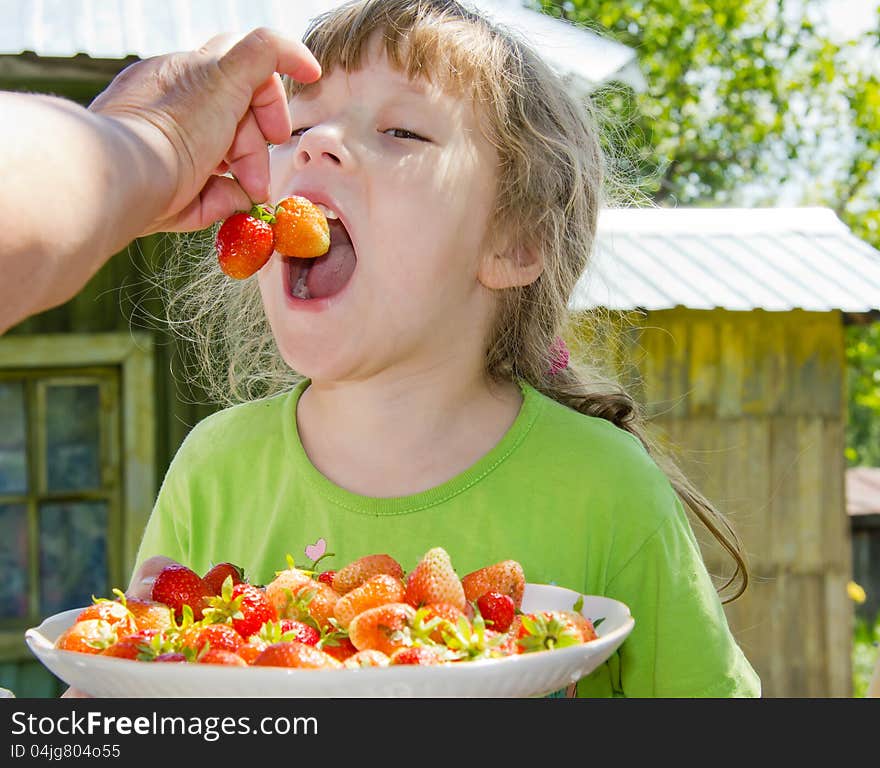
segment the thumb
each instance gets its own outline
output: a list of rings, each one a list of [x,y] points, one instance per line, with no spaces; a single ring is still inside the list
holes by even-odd
[[[224,76],[246,93],[249,101],[252,94],[272,77],[274,73],[286,74],[299,82],[312,83],[321,76],[321,68],[314,56],[301,41],[288,39],[265,27],[260,27],[247,34],[218,58],[218,65]],[[206,49],[225,47],[229,43],[222,36],[207,43]]]

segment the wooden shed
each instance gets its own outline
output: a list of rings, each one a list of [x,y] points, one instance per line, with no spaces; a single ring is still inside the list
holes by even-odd
[[[600,240],[592,272],[583,277],[572,308],[584,311],[584,337],[594,307],[613,309],[612,322],[621,330],[620,347],[608,353],[622,379],[631,383],[650,415],[653,428],[699,486],[727,515],[743,540],[750,559],[752,582],[747,594],[727,607],[728,620],[761,678],[768,697],[841,697],[851,695],[851,638],[854,610],[845,588],[852,575],[851,537],[845,502],[844,426],[846,421],[844,323],[870,316],[880,304],[880,254],[855,237],[830,209],[803,208],[755,210],[679,209],[607,211],[600,220]],[[728,575],[724,554],[705,537],[704,555],[713,573]]]

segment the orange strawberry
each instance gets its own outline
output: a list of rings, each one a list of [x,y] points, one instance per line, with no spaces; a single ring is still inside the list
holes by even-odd
[[[96,598],[93,604],[83,609],[76,617],[76,621],[83,621],[91,619],[99,619],[105,621],[116,629],[117,634],[120,638],[133,633],[138,629],[134,616],[122,602]]]
[[[398,578],[385,574],[378,574],[345,594],[336,601],[333,614],[340,626],[346,629],[354,617],[365,610],[384,604],[404,601],[405,589],[403,582]]]
[[[388,554],[373,554],[358,558],[337,571],[333,578],[332,586],[337,593],[343,595],[362,584],[373,576],[384,573],[399,579],[403,579],[404,573],[403,569],[399,563]]]
[[[517,641],[520,653],[550,650],[584,643],[584,639],[580,622],[573,618],[575,612],[567,611],[546,610],[522,615],[519,629],[517,635]]]
[[[397,648],[411,645],[411,628],[416,612],[412,606],[406,603],[391,603],[370,609],[359,614],[354,618],[349,626],[349,639],[358,650],[372,649],[379,650],[390,656]]]
[[[171,629],[173,622],[173,614],[171,609],[163,603],[150,600],[127,597],[124,604],[134,617],[136,625],[138,630],[155,629],[161,631]]]
[[[274,248],[281,256],[301,258],[316,258],[327,253],[330,246],[329,225],[323,212],[310,200],[302,196],[294,195],[279,202],[274,211],[275,222],[272,226],[275,240]]]
[[[332,587],[324,583],[310,579],[308,583],[297,587],[293,593],[293,602],[288,605],[286,615],[281,618],[292,618],[311,623],[319,630],[324,631],[331,626],[335,606],[339,596]]]
[[[300,569],[293,567],[276,573],[275,577],[265,588],[266,595],[275,608],[280,617],[288,617],[289,605],[294,599],[294,592],[301,586],[311,584],[313,581],[308,573]]]
[[[389,665],[389,657],[383,652],[373,649],[366,649],[357,652],[344,660],[343,667],[352,669],[368,667],[385,667]]]
[[[427,624],[436,619],[441,620],[428,636],[430,640],[439,643],[443,642],[443,631],[447,626],[446,622],[452,625],[457,625],[461,619],[470,622],[467,614],[455,606],[449,603],[433,603],[423,606],[424,612],[424,623]]]
[[[465,595],[462,585],[452,565],[448,554],[442,547],[436,547],[427,552],[407,577],[405,601],[415,607],[427,604],[445,602],[463,610],[466,602]]]
[[[272,666],[317,669],[337,669],[342,668],[342,663],[316,647],[295,641],[270,644],[253,662],[251,666]]]
[[[520,563],[514,560],[505,560],[477,570],[466,575],[461,580],[466,598],[469,602],[476,602],[484,594],[488,592],[496,592],[508,595],[512,598],[516,609],[521,607],[525,584],[525,578],[523,569]]]
[[[253,663],[253,662],[267,646],[263,643],[253,642],[253,638],[246,643],[238,648],[236,652],[249,665]]]
[[[90,654],[98,654],[117,642],[118,638],[116,631],[110,623],[102,619],[89,619],[76,622],[61,634],[54,645],[59,649]]]
[[[244,279],[254,274],[267,263],[273,252],[275,245],[275,236],[271,222],[274,217],[262,206],[254,206],[250,213],[238,212],[232,215],[223,222],[216,235],[215,244],[219,266],[225,274],[235,279]]]
[[[237,654],[227,649],[211,648],[197,658],[198,663],[207,664],[212,664],[243,667],[247,666],[247,662]]]
[[[563,613],[569,616],[572,621],[580,630],[583,641],[586,642],[597,639],[598,635],[592,621],[576,611],[563,611]]]

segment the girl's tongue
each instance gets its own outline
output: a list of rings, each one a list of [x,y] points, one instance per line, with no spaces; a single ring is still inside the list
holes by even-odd
[[[288,258],[291,295],[300,299],[316,299],[331,296],[339,292],[348,282],[356,266],[356,258],[350,238],[343,225],[337,220],[328,220],[331,242],[329,251],[323,256],[311,259]]]

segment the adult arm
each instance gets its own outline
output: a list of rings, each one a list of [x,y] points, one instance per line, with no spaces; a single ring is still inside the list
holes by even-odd
[[[289,139],[290,119],[279,72],[308,83],[320,77],[320,67],[305,46],[261,27],[236,42],[219,36],[197,51],[164,55],[135,63],[121,72],[87,109],[58,97],[0,92],[0,147],[3,183],[0,187],[0,209],[4,222],[0,230],[0,333],[31,314],[54,307],[75,295],[107,259],[137,237],[160,231],[189,231],[201,229],[237,210],[268,198],[268,146]]]

